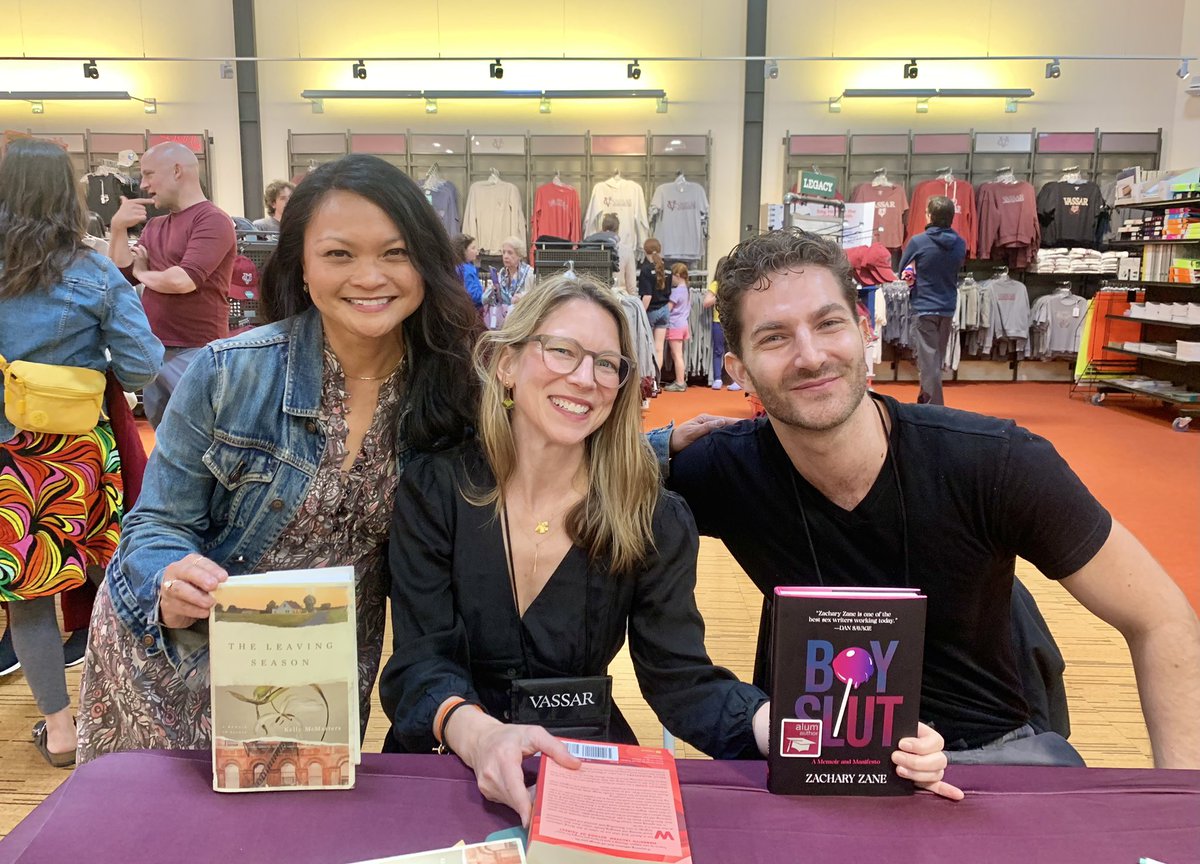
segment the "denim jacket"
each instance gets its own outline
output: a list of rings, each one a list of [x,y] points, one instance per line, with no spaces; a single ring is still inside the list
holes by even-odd
[[[172,630],[160,624],[158,600],[165,567],[191,553],[200,553],[234,575],[249,573],[290,524],[309,491],[325,447],[325,437],[316,419],[322,391],[323,331],[320,315],[314,310],[203,347],[181,379],[169,402],[145,476],[139,501],[124,523],[119,547],[107,570],[107,586],[118,616],[151,655],[163,652],[189,687],[204,686],[208,649],[204,621],[186,630]],[[396,457],[401,469],[410,459],[409,447],[400,444]]]
[[[65,270],[60,281],[45,291],[40,290],[9,298],[0,289],[0,353],[9,362],[20,360],[104,371],[110,367],[125,390],[135,390],[149,383],[157,375],[163,359],[163,346],[153,334],[136,292],[110,260],[88,250],[77,257]],[[9,441],[18,433],[0,410],[0,441]],[[0,402],[3,397],[3,382],[0,378]],[[106,357],[105,348],[111,355],[111,361]]]

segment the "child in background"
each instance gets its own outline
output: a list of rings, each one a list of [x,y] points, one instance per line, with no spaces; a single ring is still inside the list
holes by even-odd
[[[464,286],[474,305],[478,310],[482,305],[483,288],[480,280],[476,263],[479,251],[478,245],[473,237],[460,233],[453,238],[452,242],[458,260],[457,271],[464,282]]]
[[[718,310],[715,308],[719,283],[715,277],[708,285],[708,290],[703,297],[702,304],[705,309],[713,308],[713,319],[711,327],[713,352],[713,368],[711,386],[712,390],[721,390],[724,384],[722,379],[724,359],[726,348]],[[729,387],[730,392],[736,392],[742,389],[736,381],[732,381]],[[717,274],[727,257],[722,257],[717,264],[713,274]]]
[[[671,267],[672,286],[669,304],[671,309],[667,332],[667,339],[674,367],[675,381],[665,386],[664,390],[670,392],[683,392],[687,389],[685,379],[686,371],[683,356],[683,344],[690,336],[688,325],[690,309],[690,297],[688,287],[689,270],[684,263],[677,263]]]

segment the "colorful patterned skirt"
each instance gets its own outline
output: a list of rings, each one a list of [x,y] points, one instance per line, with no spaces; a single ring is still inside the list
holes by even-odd
[[[64,592],[85,582],[88,565],[106,566],[117,546],[123,499],[120,459],[111,427],[106,421],[85,435],[45,434],[21,431],[13,438],[0,444],[0,600],[32,599]]]

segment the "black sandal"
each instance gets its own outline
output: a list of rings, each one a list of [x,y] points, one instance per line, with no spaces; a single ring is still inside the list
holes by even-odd
[[[47,743],[47,732],[45,721],[40,721],[33,728],[33,740],[35,746],[50,766],[57,768],[72,768],[76,763],[76,754],[74,750],[62,753],[54,753],[48,750]]]

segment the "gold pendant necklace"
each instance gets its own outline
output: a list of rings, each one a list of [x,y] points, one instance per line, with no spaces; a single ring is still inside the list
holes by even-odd
[[[537,534],[542,535],[548,534],[550,529],[549,520],[544,521],[539,521],[534,529]]]

